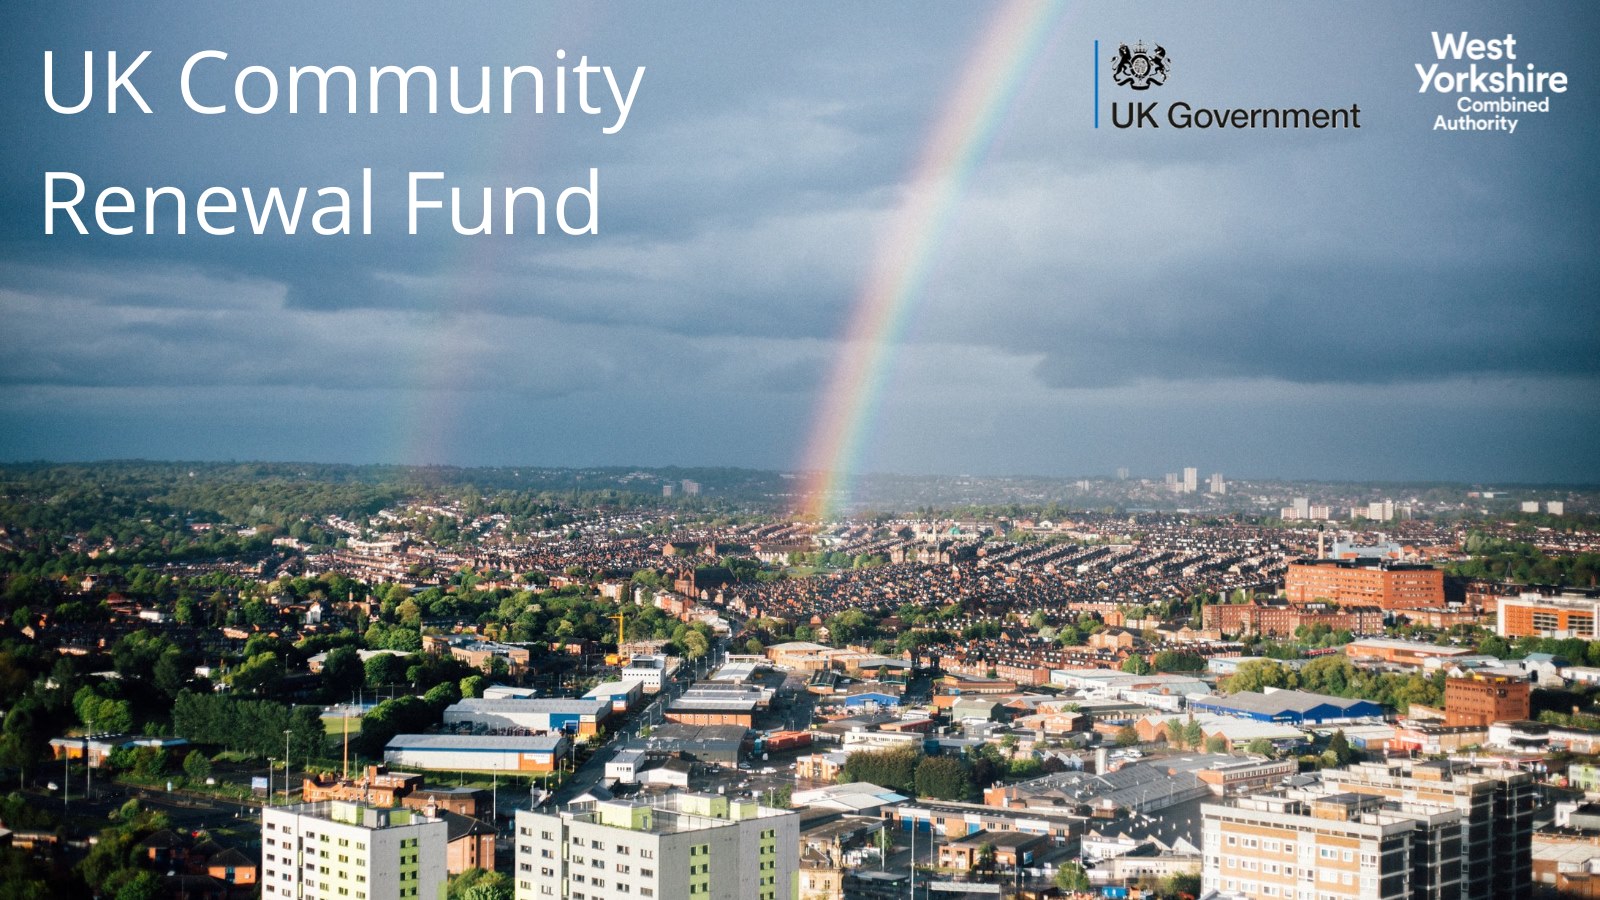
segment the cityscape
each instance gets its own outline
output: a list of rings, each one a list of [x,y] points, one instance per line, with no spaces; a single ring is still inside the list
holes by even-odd
[[[10,3],[0,17],[0,481],[0,900],[1600,900],[1600,167],[1600,4],[1582,0],[1085,4],[1058,0],[660,3],[395,0],[316,3]]]
[[[767,900],[933,898],[1589,898],[1600,882],[1600,640],[1600,490],[1544,486],[1293,483],[1123,471],[1087,478],[862,479],[864,495],[916,497],[914,505],[812,517],[794,474],[722,469],[457,469],[329,465],[129,462],[0,466],[0,676],[7,688],[0,740],[0,838],[6,896],[333,898],[755,897]],[[963,502],[929,504],[945,488]]]

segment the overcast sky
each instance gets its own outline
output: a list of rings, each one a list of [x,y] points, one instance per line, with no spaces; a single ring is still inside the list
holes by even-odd
[[[783,469],[799,466],[817,401],[872,256],[993,5],[862,4],[294,3],[9,4],[0,35],[0,459],[172,458],[483,464],[728,464]],[[1072,6],[1054,24],[964,190],[918,296],[866,443],[865,469],[911,473],[1156,474],[1188,465],[1238,476],[1600,482],[1600,241],[1594,4],[1194,3]],[[605,136],[609,115],[287,115],[197,115],[182,106],[177,73],[192,52],[227,51],[196,83],[207,97],[230,99],[232,74],[247,65],[402,66],[557,66],[556,49],[644,76],[625,128]],[[375,234],[349,237],[174,234],[98,237],[43,233],[45,171],[75,171],[95,193],[106,185],[204,187],[358,186],[362,166],[374,168]],[[1433,132],[1435,115],[1455,116],[1453,95],[1419,94],[1415,63],[1432,64],[1432,30],[1517,37],[1518,64],[1566,72],[1572,87],[1509,134]],[[593,168],[601,170],[600,235],[455,237],[444,219],[405,235],[405,173],[439,169],[474,198],[483,186],[563,189]],[[1135,99],[1209,106],[1361,106],[1361,130],[1224,132],[1110,129],[1109,102]],[[56,51],[62,102],[77,96],[83,50],[117,50],[122,61],[152,49],[134,80],[156,113],[104,113],[104,72],[90,112],[57,116],[43,102],[43,51]],[[1108,83],[1113,47],[1137,40],[1164,45],[1173,62],[1170,82],[1139,95]],[[1094,40],[1101,40],[1102,128],[1092,128]]]

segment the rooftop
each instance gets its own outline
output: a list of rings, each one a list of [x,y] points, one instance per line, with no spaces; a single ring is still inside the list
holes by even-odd
[[[560,815],[564,819],[635,831],[663,834],[687,832],[730,826],[740,821],[758,818],[773,818],[799,815],[790,811],[761,806],[753,800],[737,800],[720,795],[697,793],[672,793],[644,799],[571,803]]]
[[[398,734],[387,743],[386,750],[444,750],[468,752],[556,752],[564,747],[566,739],[558,735],[482,735],[416,734]]]

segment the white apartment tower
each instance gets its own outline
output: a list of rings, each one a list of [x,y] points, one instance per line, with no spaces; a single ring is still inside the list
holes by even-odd
[[[1182,489],[1184,493],[1195,493],[1198,489],[1198,469],[1195,467],[1185,467],[1183,470],[1183,484]]]
[[[798,813],[763,807],[752,801],[699,793],[676,793],[649,802],[616,800],[573,804],[556,813],[517,812],[515,900],[798,900]]]
[[[262,810],[261,896],[266,900],[402,900],[409,898],[443,900],[446,891],[448,826],[444,820],[431,817],[418,810],[400,808],[384,809],[346,801],[326,801]]]
[[[1222,473],[1217,473],[1212,473],[1209,479],[1209,492],[1213,495],[1226,495],[1226,483]]]

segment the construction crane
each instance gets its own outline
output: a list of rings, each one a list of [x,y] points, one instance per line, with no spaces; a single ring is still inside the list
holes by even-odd
[[[625,614],[619,611],[618,614],[606,617],[617,622],[618,626],[617,635],[617,652],[606,657],[607,665],[626,665],[632,660],[622,652],[625,641],[624,625],[625,619]]]

